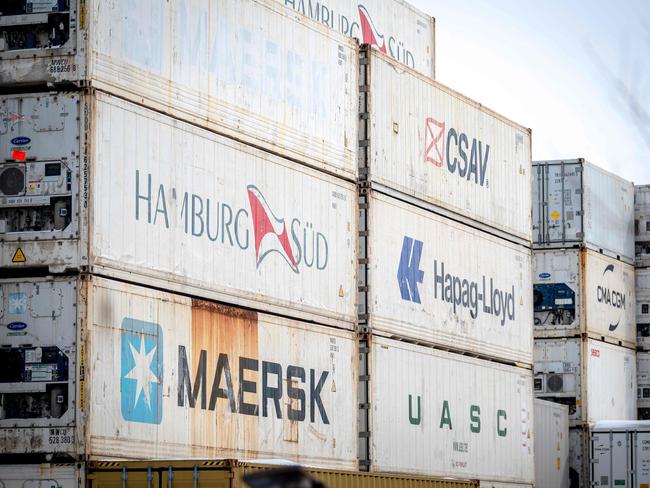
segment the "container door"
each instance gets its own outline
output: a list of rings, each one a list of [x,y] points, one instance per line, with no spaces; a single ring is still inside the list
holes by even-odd
[[[623,486],[628,487],[632,486],[630,477],[631,471],[631,465],[629,439],[627,432],[598,432],[591,434],[592,476],[592,486],[603,487],[614,487]]]
[[[632,444],[634,448],[634,471],[633,471],[635,478],[633,487],[638,488],[650,488],[650,432],[634,432]]]
[[[583,239],[582,178],[582,163],[575,163],[557,162],[543,165],[544,169],[536,177],[541,178],[540,187],[541,207],[541,239],[538,243],[553,245],[561,245],[574,242],[579,242]]]

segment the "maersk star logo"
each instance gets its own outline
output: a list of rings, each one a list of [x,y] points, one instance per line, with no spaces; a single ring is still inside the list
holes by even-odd
[[[121,366],[121,414],[126,421],[159,424],[162,418],[162,371],[163,363],[162,330],[158,324],[125,318],[122,323]]]

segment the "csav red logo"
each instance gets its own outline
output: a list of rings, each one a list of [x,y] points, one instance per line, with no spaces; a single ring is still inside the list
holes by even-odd
[[[592,348],[591,351],[591,356],[596,357],[600,357],[600,351],[598,349]]]
[[[254,231],[256,259],[256,264],[258,268],[265,257],[272,252],[277,252],[284,258],[295,273],[299,273],[298,266],[290,245],[285,221],[275,216],[263,195],[254,185],[248,185],[247,188],[251,209]]]
[[[442,167],[443,165],[444,144],[445,124],[430,117],[425,119],[425,148],[424,157],[425,161],[433,164],[438,167]]]
[[[382,53],[387,53],[386,44],[384,39],[384,35],[380,34],[370,16],[366,8],[362,5],[358,5],[359,14],[362,33],[362,42],[377,47]]]

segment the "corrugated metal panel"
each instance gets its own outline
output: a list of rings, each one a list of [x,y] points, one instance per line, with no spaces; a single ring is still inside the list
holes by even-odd
[[[470,480],[459,480],[432,478],[384,473],[376,473],[312,469],[308,469],[310,475],[322,482],[329,488],[393,488],[418,488],[422,487],[445,488],[478,487],[478,482]],[[268,466],[244,463],[238,470],[237,474],[242,476],[249,472],[261,469],[268,469]]]
[[[634,262],[634,187],[632,183],[623,179],[581,159],[561,161],[537,161],[533,163],[534,174],[533,197],[533,222],[534,246],[560,248],[582,243],[594,249],[625,260],[630,263]]]
[[[51,58],[51,50],[43,49],[26,56],[19,51],[10,51],[10,60],[4,60],[0,84],[75,82],[89,81],[92,85],[206,127],[348,178],[356,176],[357,120],[357,55],[355,42],[315,22],[289,12],[274,0],[180,0],[162,3],[156,0],[120,0],[109,2],[94,0],[72,0],[77,9],[78,49],[71,55]]]
[[[9,199],[0,214],[5,216],[4,240],[1,246],[3,267],[49,267],[51,271],[78,269],[86,265],[103,268],[102,272],[169,289],[229,302],[346,326],[355,319],[357,197],[355,185],[100,92],[87,95],[46,96],[27,102],[29,96],[7,97],[9,110],[25,109],[25,118],[34,112],[30,107],[48,102],[60,108],[50,111],[54,125],[42,134],[33,129],[28,121],[17,122],[14,134],[26,134],[33,139],[37,161],[27,164],[26,176],[39,182],[30,193],[45,200],[28,205]],[[68,164],[59,163],[60,175],[55,177],[58,191],[52,197],[51,177],[43,176],[49,163],[67,158]],[[68,220],[57,225],[55,216],[59,200],[69,205]],[[67,141],[75,132],[81,139],[77,146],[57,145],[55,134],[63,134]],[[80,129],[73,115],[79,103],[88,131]],[[25,253],[26,262],[11,262],[18,247]],[[35,213],[44,224],[35,231]],[[0,136],[3,144],[14,136]]]
[[[0,486],[6,488],[84,488],[84,469],[75,464],[0,464]]]
[[[570,426],[579,425],[585,422],[620,419],[629,420],[636,418],[636,359],[634,350],[591,339],[570,338],[568,339],[536,339],[534,353],[535,391],[537,397],[569,405]]]
[[[396,472],[480,479],[505,482],[532,483],[534,479],[532,426],[533,418],[532,374],[529,370],[476,359],[379,337],[373,337],[371,347],[370,396],[371,438],[371,469],[375,471]]]
[[[362,72],[361,82],[370,86],[368,135],[369,145],[366,163],[369,169],[369,177],[373,182],[396,192],[402,198],[414,199],[445,210],[460,218],[470,220],[473,224],[490,228],[494,232],[528,243],[531,241],[531,164],[530,131],[513,123],[458,93],[394,62],[374,50],[370,54],[370,66],[366,81]]]
[[[357,39],[362,43],[370,44],[385,53],[392,58],[405,64],[428,77],[435,78],[435,22],[433,18],[403,0],[367,0],[362,3],[345,0],[323,0],[315,4],[298,0],[278,0],[285,6],[324,24],[333,29]]]
[[[357,462],[357,434],[356,419],[357,393],[357,348],[353,332],[305,323],[94,277],[79,288],[78,316],[62,318],[61,328],[79,334],[78,369],[83,371],[78,384],[68,383],[82,392],[74,406],[78,409],[67,425],[77,429],[76,444],[69,444],[60,450],[75,457],[80,453],[91,459],[114,458],[161,459],[224,457],[235,458],[285,458],[311,466],[353,469]],[[15,428],[15,419],[0,420],[2,452],[50,453],[52,448],[38,438],[31,427]],[[25,298],[26,308],[52,303],[51,280],[43,278],[3,283],[3,288],[27,290],[34,286],[41,287],[42,297]],[[59,426],[45,415],[40,419],[30,418],[28,424],[40,426],[46,440],[49,426]],[[40,322],[29,325],[35,332],[52,325]],[[56,279],[54,283],[70,286],[66,280]],[[37,346],[50,346],[44,338]],[[83,330],[76,329],[75,324],[83,324]],[[23,380],[22,386],[33,385]]]
[[[636,343],[634,268],[628,264],[584,248],[563,250],[534,250],[533,255],[533,265],[535,333],[535,337],[564,337],[584,334],[616,344],[634,347]]]
[[[371,326],[375,332],[408,338],[416,341],[436,343],[442,346],[525,364],[532,364],[532,319],[530,250],[400,201],[374,192],[371,197],[369,236],[369,294],[368,305]]]
[[[569,432],[568,407],[551,402],[535,399],[534,404],[534,440],[535,462],[535,488],[569,488]]]

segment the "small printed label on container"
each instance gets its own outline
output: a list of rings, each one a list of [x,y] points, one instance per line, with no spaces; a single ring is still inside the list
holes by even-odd
[[[56,365],[50,364],[33,364],[29,365],[26,365],[25,370],[27,374],[31,379],[32,382],[36,382],[51,381],[54,379],[54,372]]]
[[[600,351],[598,349],[592,348],[591,351],[591,356],[596,357],[600,357]]]
[[[74,435],[72,429],[58,428],[50,428],[49,430],[48,443],[51,445],[57,445],[74,444]]]
[[[25,353],[25,362],[28,363],[40,363],[42,359],[42,349],[40,348],[34,348],[36,349],[26,350]]]

